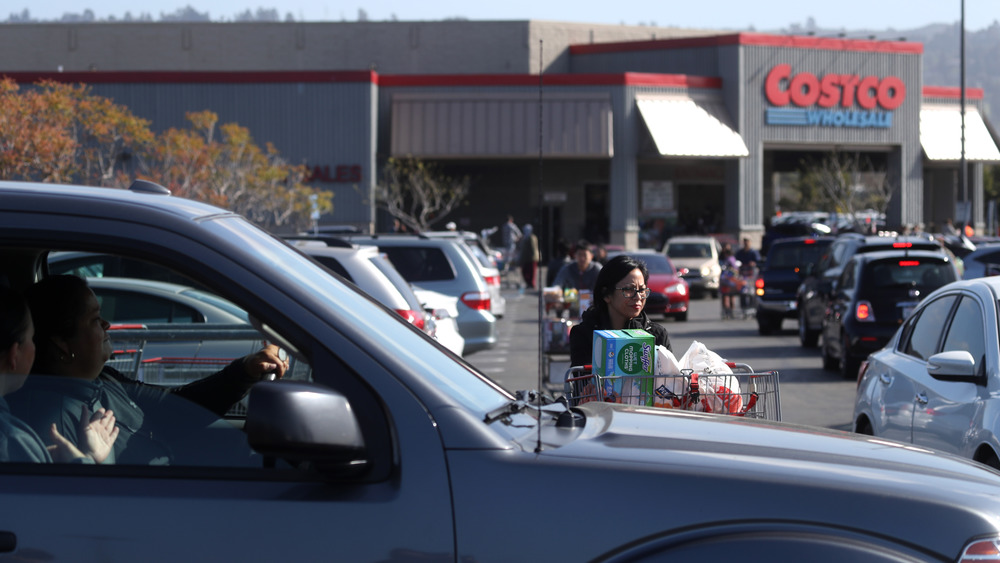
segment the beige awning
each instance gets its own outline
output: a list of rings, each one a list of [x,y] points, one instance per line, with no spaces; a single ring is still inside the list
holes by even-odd
[[[925,104],[920,110],[920,141],[927,158],[933,161],[961,161],[961,114],[960,107],[956,105],[945,105]],[[976,161],[1000,161],[1000,153],[981,116],[976,108],[966,107],[965,116],[965,160]]]
[[[410,156],[422,158],[539,158],[539,112],[541,108],[541,156],[565,158],[608,158],[613,157],[611,100],[607,94],[561,94],[545,93],[540,104],[538,93],[499,93],[429,94],[395,94],[392,99],[392,107],[390,152],[394,157]]]
[[[664,156],[711,157],[747,157],[749,152],[742,138],[732,127],[728,114],[721,99],[711,97],[669,96],[665,97],[638,97],[636,101],[640,113],[660,154]]]

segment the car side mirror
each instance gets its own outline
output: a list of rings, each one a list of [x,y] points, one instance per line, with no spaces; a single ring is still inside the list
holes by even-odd
[[[946,381],[953,381],[978,383],[980,379],[975,372],[975,360],[969,352],[964,350],[942,352],[929,357],[926,369],[928,374],[935,379]]]
[[[250,389],[245,428],[250,446],[265,457],[280,458],[295,464],[308,463],[322,472],[338,476],[350,476],[362,473],[368,466],[367,453],[360,426],[346,397],[338,392],[313,383],[298,381],[258,382]]]

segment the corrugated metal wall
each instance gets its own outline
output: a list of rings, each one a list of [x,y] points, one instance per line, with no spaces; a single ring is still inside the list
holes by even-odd
[[[187,128],[186,112],[210,110],[219,115],[219,124],[233,122],[248,128],[259,146],[272,141],[282,157],[295,164],[305,163],[311,167],[361,166],[361,181],[355,183],[331,183],[317,182],[313,185],[334,191],[334,214],[320,220],[324,223],[368,224],[374,217],[370,204],[376,140],[373,135],[377,120],[374,98],[377,87],[370,83],[291,83],[270,82],[262,83],[170,84],[166,83],[122,84],[99,83],[91,85],[95,94],[108,97],[130,108],[134,114],[152,121],[153,130],[161,131],[171,128]]]

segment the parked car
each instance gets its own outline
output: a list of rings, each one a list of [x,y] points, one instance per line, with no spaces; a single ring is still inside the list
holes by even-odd
[[[486,282],[491,296],[491,306],[490,310],[497,318],[501,318],[505,315],[506,300],[501,291],[502,281],[495,255],[478,234],[468,231],[431,231],[420,234],[432,238],[446,238],[461,242],[460,248],[468,252],[473,259],[480,274]]]
[[[798,238],[802,237],[815,238],[830,236],[832,232],[832,228],[825,223],[829,220],[829,214],[818,212],[804,212],[799,214],[789,213],[773,219],[771,224],[766,229],[762,237],[761,248],[761,255],[766,258],[773,243],[784,238]]]
[[[970,279],[1000,275],[1000,244],[996,243],[985,243],[976,247],[976,249],[966,254],[962,257],[963,267],[962,279]]]
[[[433,238],[411,235],[369,235],[349,237],[351,241],[360,244],[377,246],[380,252],[386,254],[394,266],[407,281],[422,288],[449,295],[458,299],[458,324],[460,332],[465,341],[465,354],[494,347],[497,341],[496,327],[497,319],[492,313],[492,290],[482,275],[475,260],[468,251],[462,248],[463,243],[449,238]]]
[[[756,306],[755,315],[760,335],[766,335],[781,329],[782,321],[787,318],[798,318],[800,314],[798,295],[799,287],[808,273],[812,271],[834,241],[834,237],[797,237],[779,239],[773,243],[768,254],[754,281],[753,290],[756,296]],[[805,325],[800,323],[800,334],[803,338],[804,345],[810,343],[815,346],[819,331],[812,332],[805,329]]]
[[[949,258],[940,252],[897,250],[857,254],[846,263],[836,285],[836,289],[827,303],[822,332],[823,368],[832,370],[839,368],[843,378],[856,379],[860,364],[869,354],[883,347],[923,298],[936,289],[957,279],[954,267]]]
[[[438,292],[423,289],[415,285],[411,285],[413,292],[423,305],[426,311],[433,316],[435,323],[434,338],[446,348],[460,356],[464,354],[465,342],[458,328],[457,320],[458,314],[458,299]]]
[[[926,237],[916,236],[867,236],[856,233],[846,233],[838,236],[814,268],[806,270],[806,275],[797,291],[799,318],[800,341],[805,348],[815,346],[817,336],[822,330],[827,304],[835,288],[836,281],[840,276],[844,266],[855,254],[887,250],[921,250],[936,251],[948,255],[938,243]],[[953,259],[952,264],[958,266]]]
[[[925,299],[884,348],[870,355],[861,369],[854,413],[854,428],[856,432],[953,453],[1000,469],[1000,340],[997,304],[1000,299],[1000,277],[987,277],[953,283],[940,288]]]
[[[651,292],[646,301],[644,310],[647,314],[654,315],[672,316],[678,321],[686,321],[688,317],[690,291],[687,282],[681,277],[671,261],[667,256],[652,249],[643,249],[631,251],[608,251],[608,260],[620,254],[629,254],[644,262],[648,268],[649,274],[647,285]]]
[[[86,279],[101,305],[102,317],[113,326],[109,332],[116,357],[113,365],[126,375],[148,383],[164,385],[179,385],[202,377],[215,371],[235,359],[254,352],[264,345],[264,336],[251,326],[247,313],[231,302],[209,292],[183,285],[131,278],[92,277]],[[151,332],[168,329],[180,325],[203,328],[197,331],[187,330],[184,338],[174,338],[167,341],[155,337],[140,341],[122,336],[142,327]]]
[[[709,293],[713,298],[718,297],[721,268],[719,261],[721,247],[715,238],[707,236],[679,236],[668,239],[663,248],[663,253],[668,256],[683,278],[689,285],[690,292],[698,297]]]
[[[51,249],[73,249],[147,258],[195,279],[248,312],[253,325],[288,352],[293,366],[283,381],[259,381],[251,389],[245,418],[192,426],[184,416],[159,417],[143,430],[183,449],[166,466],[2,463],[3,546],[12,558],[63,561],[309,561],[333,557],[353,561],[408,559],[507,561],[733,560],[764,557],[795,561],[965,561],[1000,544],[1000,473],[968,460],[887,440],[726,415],[593,401],[572,408],[530,392],[514,394],[444,349],[393,312],[293,248],[229,211],[176,197],[112,189],[0,182],[0,275],[19,288],[44,275],[45,254]],[[550,510],[519,510],[510,501],[521,497],[529,508],[555,491],[562,491]],[[184,407],[167,395],[161,406],[168,414]],[[597,510],[574,509],[595,492]],[[220,434],[234,441],[229,449],[216,447]],[[543,532],[550,541],[516,541]],[[85,517],[98,508],[111,518]],[[558,515],[567,503],[572,517]],[[4,397],[13,406],[16,392]]]

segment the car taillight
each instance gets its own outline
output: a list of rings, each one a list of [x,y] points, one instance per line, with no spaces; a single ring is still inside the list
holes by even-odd
[[[919,266],[920,262],[916,260],[902,260],[897,263],[901,267],[906,267]]]
[[[874,313],[870,302],[866,301],[859,301],[856,306],[855,313],[855,318],[859,321],[871,322],[875,320]]]
[[[764,282],[763,278],[757,278],[754,283],[755,289],[755,293],[759,296],[763,296],[764,292]]]
[[[858,375],[856,387],[859,387],[862,379],[870,364],[867,358],[861,362],[859,370]]]
[[[501,284],[499,275],[495,276],[485,276],[485,280],[488,285],[495,286],[500,286]]]
[[[491,299],[488,292],[466,292],[459,298],[465,305],[474,310],[491,310]]]
[[[891,245],[895,249],[904,248],[912,248],[912,243],[908,242],[895,242]]]
[[[988,539],[981,539],[973,541],[965,547],[957,563],[968,563],[990,561],[1000,561],[1000,538],[992,538]]]
[[[420,330],[424,330],[425,324],[425,314],[418,311],[399,309],[394,310],[405,319],[408,323],[412,324]]]

